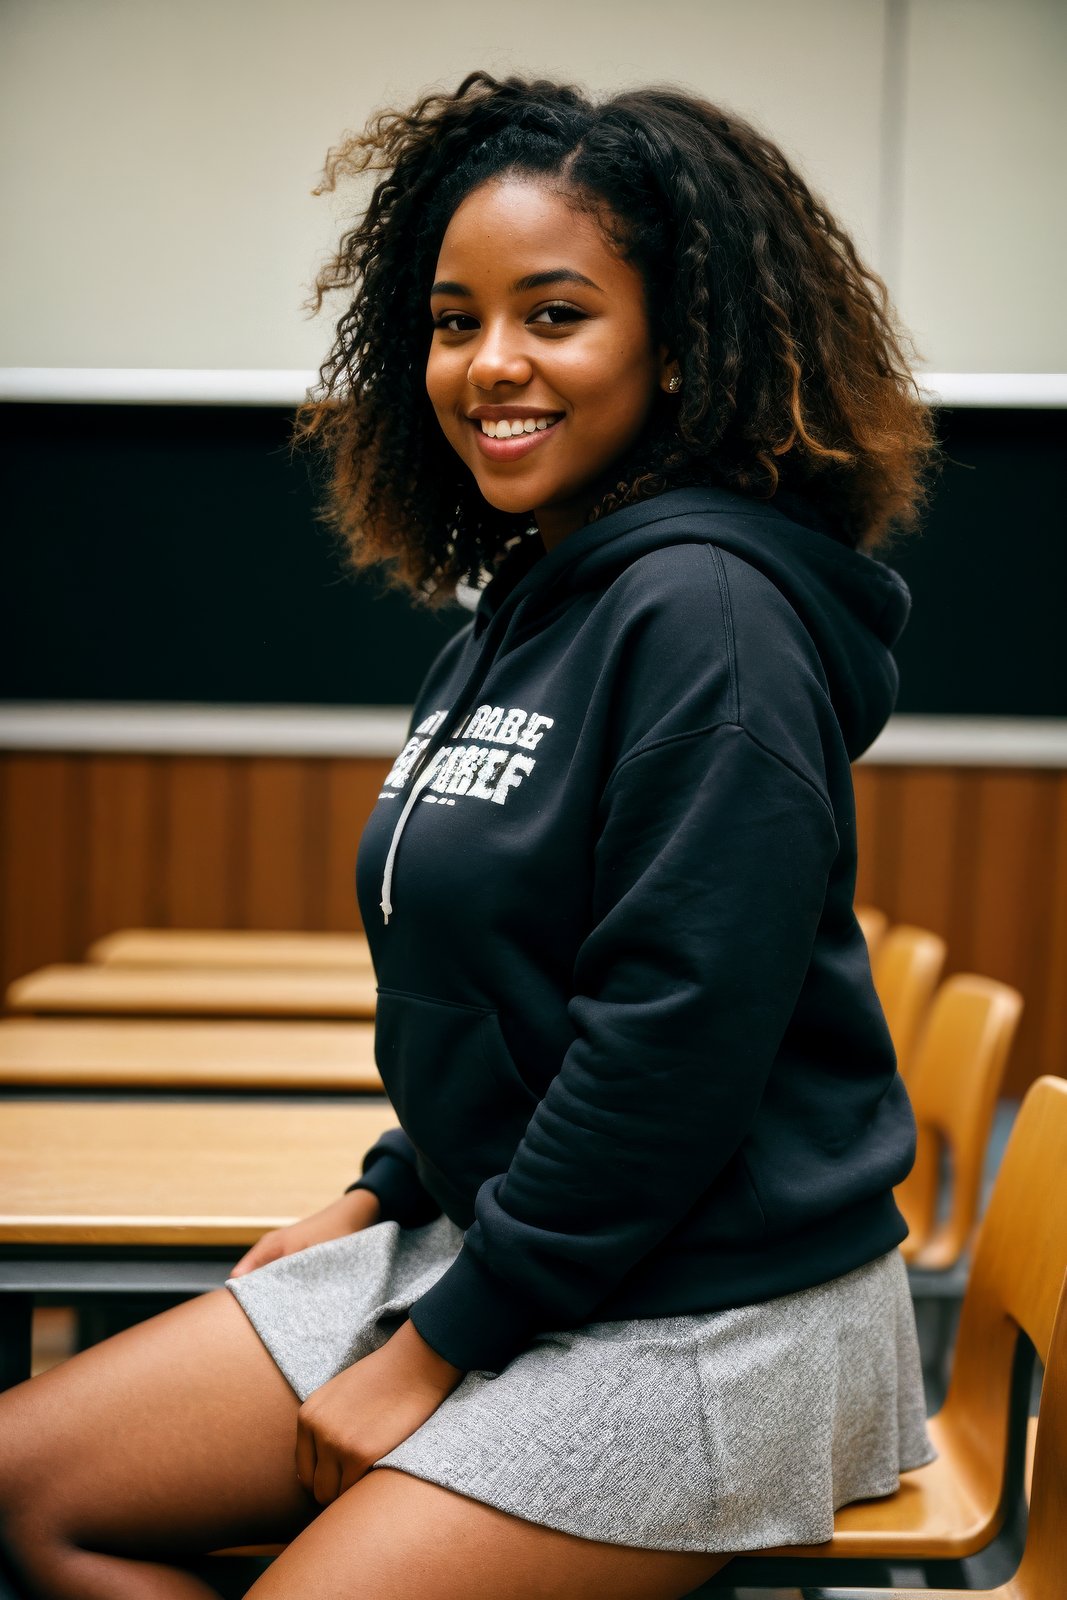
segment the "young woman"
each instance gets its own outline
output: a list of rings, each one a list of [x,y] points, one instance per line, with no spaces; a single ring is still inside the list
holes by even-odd
[[[890,650],[908,612],[906,587],[871,551],[915,516],[932,441],[880,283],[777,149],[742,120],[670,87],[626,92],[596,104],[569,85],[475,74],[332,151],[323,185],[372,166],[385,174],[316,290],[349,292],[322,387],[297,432],[330,450],[333,512],[359,566],[382,563],[416,595],[438,601],[480,585],[475,617],[439,653],[359,848],[358,893],[379,980],[376,1055],[401,1125],[369,1151],[354,1186],[324,1211],[261,1239],[222,1288],[124,1332],[3,1396],[5,1532],[14,1567],[32,1596],[180,1600],[211,1592],[182,1562],[234,1543],[289,1541],[252,1592],[266,1600],[682,1596],[738,1551],[827,1538],[836,1505],[895,1489],[899,1472],[931,1458],[893,1188],[911,1166],[914,1130],[852,907],[857,854],[850,764],[886,722],[898,681]]]

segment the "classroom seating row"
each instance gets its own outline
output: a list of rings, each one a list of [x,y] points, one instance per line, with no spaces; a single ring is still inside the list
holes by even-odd
[[[83,966],[44,969],[12,983],[7,1004],[17,1014],[0,1021],[0,1087],[209,1091],[382,1093],[373,1047],[374,977],[363,935],[123,930],[94,943]],[[947,1270],[962,1258],[978,1216],[985,1151],[998,1095],[1023,1003],[1018,991],[989,978],[961,973],[937,986],[947,953],[943,939],[928,930],[902,925],[890,928],[884,913],[865,906],[856,911],[870,950],[873,975],[920,1128],[916,1165],[897,1196],[911,1228],[903,1249],[908,1262],[927,1270]],[[361,1020],[337,1020],[340,999]],[[233,1004],[250,1015],[239,1021],[230,1013]]]
[[[364,935],[126,929],[93,942],[82,964],[49,965],[12,982],[5,997],[9,1016],[0,1021],[0,1087],[41,1088],[327,1093],[383,1093],[373,1050],[374,975]]]
[[[20,1014],[0,1021],[0,1086],[42,1089],[278,1093],[382,1093],[373,1050],[373,973],[364,936],[126,929],[94,943],[83,966],[45,969],[13,983],[7,999]],[[956,975],[937,988],[946,953],[944,941],[930,931],[905,925],[890,928],[884,913],[863,906],[856,911],[869,946],[875,982],[917,1113],[920,1140],[916,1165],[897,1195],[911,1228],[903,1249],[909,1263],[926,1274],[921,1287],[928,1298],[945,1290],[929,1273],[943,1273],[961,1260],[978,1215],[984,1156],[999,1087],[1023,1002],[1015,989],[975,975]],[[313,1014],[326,984],[331,1012],[339,992],[369,1020],[343,1021],[320,1015],[299,1020],[275,1013],[298,1004]],[[261,1013],[246,1020],[188,1015],[234,1004],[234,984],[245,987],[238,1008]],[[949,1338],[945,1307],[939,1307],[932,1339],[940,1363]],[[949,1318],[963,1288],[957,1280],[947,1307]],[[136,1013],[101,1017],[100,1010]]]
[[[984,979],[949,980],[938,990],[936,986],[944,958],[943,944],[938,957],[936,935],[924,935],[922,930],[889,929],[884,925],[869,935],[875,977],[914,1099],[918,1099],[920,1086],[925,1082],[931,1085],[965,1057],[973,1064],[980,1055],[986,1064],[981,1076],[988,1099],[989,1085],[997,1079],[997,1059],[1001,1073],[1022,1000],[1015,992]],[[135,1192],[127,1211],[115,1205],[107,1218],[98,1214],[90,1230],[98,1246],[112,1246],[125,1242],[160,1243],[164,1235],[173,1242],[203,1243],[205,1235],[198,1227],[208,1216],[216,1225],[211,1237],[214,1245],[243,1245],[264,1229],[285,1218],[267,1206],[255,1219],[240,1210],[245,1197],[243,1156],[236,1163],[241,1200],[227,1212],[226,1197],[219,1196],[196,1218],[171,1218],[172,1229],[158,1226],[162,1218],[146,1219],[146,1200],[153,1200],[152,1190],[143,1188],[144,1178],[129,1172]],[[55,1151],[59,1167],[69,1173],[71,1159],[88,1148],[102,1149],[108,1142],[104,1129],[110,1125],[116,1141],[110,1153],[111,1168],[121,1170],[126,1162],[125,1154],[116,1161],[116,1151],[138,1150],[149,1157],[147,1171],[161,1173],[160,1151],[153,1160],[149,1122],[137,1129],[127,1122],[124,1130],[117,1127],[114,1107],[82,1105],[81,1110],[86,1113],[105,1112],[93,1130],[85,1126],[73,1132],[67,1146],[56,1147],[47,1127],[28,1125],[43,1107],[30,1103],[19,1108],[27,1125],[12,1130],[14,1150],[41,1152],[45,1148]],[[364,1148],[393,1117],[387,1106],[372,1107],[364,1105],[324,1108],[346,1152]],[[189,1155],[193,1149],[204,1150],[204,1125],[199,1119],[206,1108],[219,1112],[218,1133],[226,1143],[227,1159],[206,1162],[218,1172],[232,1166],[233,1103],[228,1107],[189,1106],[180,1109],[191,1114],[190,1129],[183,1138],[176,1116],[177,1107],[167,1107],[168,1137]],[[0,1032],[9,1026],[31,1031],[58,1026],[73,1028],[81,1026],[141,1028],[140,1049],[149,1050],[153,1037],[172,1036],[176,1024],[140,1023],[107,1024],[98,1019],[93,1023],[68,1021],[62,1024],[48,1024],[38,1021],[0,1023]],[[287,1127],[277,1127],[285,1154],[281,1162],[271,1161],[270,1134],[265,1123],[257,1129],[253,1144],[266,1154],[269,1168],[292,1171],[292,1136],[296,1130],[292,1108],[267,1106],[254,1109],[269,1113],[281,1110]],[[961,1483],[969,1484],[966,1497],[973,1511],[977,1495],[972,1473],[961,1478],[957,1471],[963,1458],[938,1438],[940,1456],[958,1492]],[[65,1223],[23,1217],[24,1243],[56,1242],[64,1229]],[[361,1024],[270,1022],[258,1024],[261,1036],[260,1048],[270,1051],[266,1041],[280,1029],[362,1027],[366,1043],[371,1029]],[[953,1371],[953,1385],[939,1416],[946,1417],[951,1439],[953,1410],[952,1395],[959,1392],[958,1371],[969,1371],[964,1353],[967,1347],[965,1319]],[[856,1555],[866,1554],[862,1539],[857,1543],[849,1538],[848,1513],[857,1508],[847,1508],[841,1514],[843,1543],[839,1546],[835,1532],[835,1546],[820,1552],[835,1563],[841,1554]],[[339,1112],[369,1111],[383,1120],[359,1129],[350,1118],[343,1125],[335,1120]],[[258,1025],[229,1023],[217,1024],[183,1022],[181,1028],[200,1029],[203,1042],[214,1027],[228,1029],[234,1037],[237,1030]],[[113,958],[119,937],[107,942],[103,950],[96,948],[100,966],[122,965]],[[291,1208],[291,1215],[308,1208],[308,1188],[300,1177],[301,1200]],[[38,1170],[41,1195],[53,1192],[54,1181]],[[321,1147],[321,1130],[317,1126],[306,1147],[317,1154]],[[906,1541],[888,1552],[890,1560],[911,1554]],[[943,1092],[942,1099],[951,1110],[960,1097],[951,1087]],[[237,955],[241,938],[264,936],[233,935],[229,943],[231,955]],[[938,1549],[933,1552],[934,1559],[956,1560],[962,1549],[957,1542],[956,1554],[948,1555]],[[152,1108],[134,1104],[122,1107],[123,1116]],[[982,1546],[973,1542],[976,1523],[972,1514],[969,1535],[972,1550]],[[101,1059],[107,1048],[102,1033],[95,1041]],[[963,1415],[971,1414],[957,1400],[956,1411]],[[781,1555],[793,1560],[799,1553],[791,1549]],[[155,952],[156,965],[162,965],[158,943]],[[343,1050],[347,1042],[338,1039],[333,1042]],[[1035,1465],[1035,1495],[1040,1474]],[[885,1559],[885,1552],[875,1552],[878,1559]],[[279,974],[276,968],[270,975],[275,981]],[[960,1049],[960,1039],[966,1040],[966,1049]],[[301,1112],[321,1109],[303,1106]],[[1045,1455],[1052,1453],[1053,1446],[1045,1448]],[[836,1573],[840,1568],[833,1564],[830,1569]],[[1017,1591],[1028,1595],[1039,1591]],[[981,1116],[971,1120],[981,1124]],[[973,1292],[973,1277],[968,1296]],[[957,1510],[961,1502],[957,1492]],[[966,1395],[966,1381],[961,1380]],[[240,1120],[245,1121],[244,1108]],[[1050,1378],[1046,1372],[1046,1388]],[[279,936],[265,936],[269,940]]]
[[[1067,1264],[1067,1209],[1055,1201],[1067,1163],[1067,1082],[1045,1077],[1031,1089],[1015,1125],[974,1254],[948,1399],[931,1424],[938,1460],[907,1475],[896,1495],[841,1509],[830,1546],[775,1552],[793,1571],[808,1560],[957,1563],[993,1541],[1021,1492],[1027,1374],[1016,1356],[1022,1333],[1045,1365],[1045,1391],[1037,1436],[1027,1565],[1003,1595],[1031,1600],[1056,1594],[1046,1560],[1061,1560],[1065,1525],[1062,1431],[1067,1394],[1067,1311],[1054,1315]],[[174,1173],[182,1173],[179,1193],[194,1214],[174,1215],[170,1239],[183,1245],[186,1260],[196,1242],[230,1246],[229,1258],[265,1228],[310,1202],[335,1192],[353,1157],[391,1119],[388,1108],[347,1107],[231,1106],[116,1106],[90,1103],[77,1107],[80,1123],[50,1156],[51,1175],[39,1163],[54,1134],[40,1106],[12,1106],[2,1166],[11,1174],[32,1149],[42,1210],[90,1154],[98,1173],[124,1173],[132,1194],[128,1215],[109,1193],[110,1212],[86,1228],[83,1244],[158,1243],[158,1218],[147,1217],[147,1208],[165,1209]],[[291,1191],[253,1215],[247,1209],[256,1170],[272,1188],[285,1175]],[[26,1217],[26,1236],[56,1242],[64,1220]],[[760,1567],[731,1567],[734,1582],[760,1582]],[[230,1189],[205,1206],[205,1174]],[[782,1582],[782,1571],[765,1560],[766,1581]],[[131,1151],[142,1174],[131,1169]]]
[[[1010,985],[979,974],[956,974],[940,981],[947,955],[946,941],[932,931],[906,924],[890,927],[884,913],[864,906],[856,910],[867,939],[874,981],[914,1109],[918,1134],[915,1166],[895,1196],[910,1226],[902,1251],[910,1266],[932,1272],[945,1272],[960,1263],[971,1240],[979,1213],[985,1159],[997,1104],[1023,1008],[1023,996]]]

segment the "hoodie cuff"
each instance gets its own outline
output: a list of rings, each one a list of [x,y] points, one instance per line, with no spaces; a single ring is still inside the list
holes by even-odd
[[[379,1221],[394,1220],[402,1227],[416,1227],[433,1220],[440,1214],[440,1208],[423,1187],[414,1168],[405,1160],[386,1149],[368,1151],[363,1176],[346,1188],[345,1193],[365,1188],[378,1197],[380,1205]]]
[[[535,1330],[528,1306],[486,1268],[465,1243],[442,1277],[408,1309],[409,1318],[425,1341],[446,1360],[465,1371],[477,1370],[498,1373],[528,1344]]]

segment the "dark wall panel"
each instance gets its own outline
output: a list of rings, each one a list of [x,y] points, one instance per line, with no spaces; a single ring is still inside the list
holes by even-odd
[[[229,703],[406,704],[412,700],[430,659],[468,615],[455,606],[440,614],[420,613],[373,578],[349,578],[329,532],[315,514],[318,494],[308,456],[292,458],[287,443],[289,416],[280,410],[247,408],[9,405],[0,407],[0,448],[9,533],[3,551],[3,697],[11,699],[174,701]]]
[[[1067,415],[1061,411],[959,411],[941,414],[940,427],[946,457],[921,534],[902,543],[889,559],[912,587],[914,607],[896,653],[902,673],[898,711],[991,716],[1067,716],[1067,666],[1060,615],[1067,590],[1067,551],[1062,482]]]
[[[467,616],[456,606],[436,615],[418,611],[372,578],[350,579],[314,510],[319,496],[311,460],[288,450],[289,415],[281,409],[9,404],[0,408],[7,536],[3,558],[3,696],[18,699],[409,704],[433,655]],[[902,676],[899,711],[1031,716],[1067,715],[1067,674],[1059,641],[1067,567],[1058,473],[1063,456],[1064,412],[960,410],[939,415],[947,458],[921,535],[901,543],[890,558],[912,586],[915,608],[898,650]]]

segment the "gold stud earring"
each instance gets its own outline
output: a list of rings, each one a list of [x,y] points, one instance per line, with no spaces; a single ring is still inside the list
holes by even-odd
[[[677,373],[671,376],[669,381],[668,388],[671,393],[675,392],[681,387],[681,378]]]

